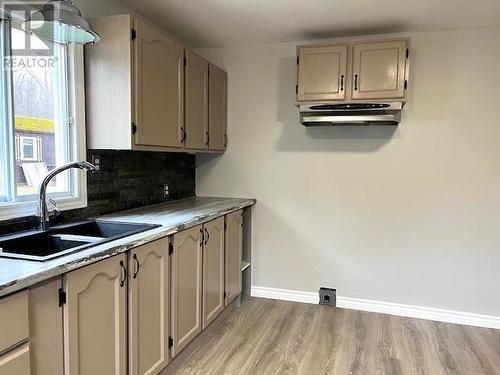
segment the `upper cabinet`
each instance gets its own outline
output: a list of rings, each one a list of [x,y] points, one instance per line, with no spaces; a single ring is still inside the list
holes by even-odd
[[[90,19],[91,24],[101,37],[100,43],[86,48],[86,80],[87,146],[92,149],[138,150],[192,152],[224,152],[226,143],[226,108],[227,80],[225,72],[187,49],[180,43],[147,21],[127,14]],[[214,78],[210,79],[212,71]]]
[[[182,46],[147,24],[141,20],[135,20],[135,47],[134,51],[135,93],[135,124],[137,128],[135,136],[135,144],[148,146],[148,145],[172,147],[182,147],[183,125],[183,102],[184,50]]]
[[[186,129],[186,140],[185,138],[186,147],[190,149],[208,149],[209,140],[208,125],[208,103],[209,65],[207,61],[190,51],[186,51],[185,85],[186,99],[185,117]]]
[[[227,72],[210,63],[209,68],[209,149],[224,151],[227,144]]]
[[[406,69],[407,43],[406,39],[397,41],[360,43],[354,44],[353,51],[353,84],[352,99],[374,99],[397,98],[404,98],[405,94]]]
[[[345,80],[347,73],[347,53],[348,49],[347,45],[340,45],[336,46],[308,47],[300,47],[298,51],[299,73],[298,78],[297,97],[299,101],[318,100],[344,100],[345,96]]]
[[[133,60],[133,48],[131,36],[132,20],[129,15],[114,16],[91,19],[92,26],[101,36],[101,42],[85,49],[85,74],[87,147],[93,149],[132,149],[134,145],[133,138]]]
[[[351,42],[340,45],[300,46],[297,49],[298,76],[297,85],[297,103],[360,100],[384,100],[391,99],[401,101],[406,101],[406,92],[409,69],[408,56],[409,39],[400,39],[384,41],[377,40],[358,42]]]

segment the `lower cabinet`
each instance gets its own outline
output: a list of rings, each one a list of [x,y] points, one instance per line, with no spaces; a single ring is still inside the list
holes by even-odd
[[[64,372],[63,368],[64,364],[63,351],[63,328],[62,309],[59,302],[59,290],[62,285],[62,279],[59,277],[40,284],[29,290],[29,312],[30,336],[31,368],[32,373],[38,375],[62,375]]]
[[[27,291],[22,291],[0,299],[0,353],[16,346],[29,338],[29,299]]]
[[[0,356],[0,375],[28,375],[31,373],[30,364],[30,347],[29,343],[26,343],[21,346],[6,353]]]
[[[157,374],[166,367],[169,361],[169,282],[170,278],[169,261],[169,243],[167,237],[129,250],[128,263],[126,254],[119,255],[67,274],[65,287],[67,299],[64,309],[65,329],[66,370],[65,374],[90,375],[104,374],[125,375],[128,357],[130,375]],[[128,326],[129,350],[127,357],[127,325]],[[127,323],[127,284],[128,286],[128,325]]]
[[[202,329],[201,309],[202,297],[202,226],[200,225],[172,235],[172,249],[173,253],[171,257],[172,264],[171,269],[172,273],[171,284],[171,333],[173,341],[171,354],[174,358]]]
[[[0,299],[0,375],[106,375],[157,375],[204,329],[241,293],[242,229],[242,211],[238,211],[166,237],[134,248],[125,253],[103,260],[35,286],[29,290]]]
[[[129,371],[130,375],[158,374],[169,362],[168,344],[169,330],[169,253],[168,249],[169,245],[167,237],[132,249],[129,254],[129,280],[128,284],[129,292]]]
[[[242,293],[242,273],[241,269],[242,265],[243,228],[243,212],[240,210],[227,215],[226,214],[225,247],[225,289],[226,293],[225,304],[227,306],[237,297]]]
[[[203,236],[204,240],[203,247],[203,314],[203,330],[222,312],[225,306],[224,301],[224,217],[219,218],[204,224],[203,229],[204,233]]]
[[[126,299],[127,295],[126,282],[126,254],[121,254],[66,274],[66,284],[67,302],[64,306],[65,338],[65,375],[125,375],[127,366],[126,337],[127,326],[126,321],[127,311]]]

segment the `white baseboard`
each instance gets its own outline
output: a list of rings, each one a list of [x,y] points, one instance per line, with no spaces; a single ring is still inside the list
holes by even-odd
[[[402,304],[337,296],[337,307],[341,308],[388,314],[392,315],[422,319],[488,328],[500,329],[500,316],[492,316],[449,310]],[[256,286],[252,286],[251,291],[251,296],[256,297],[306,303],[315,304],[319,304],[319,298],[317,293],[262,287]]]

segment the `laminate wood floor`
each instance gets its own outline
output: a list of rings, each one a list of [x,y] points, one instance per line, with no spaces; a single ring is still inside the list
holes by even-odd
[[[258,375],[277,374],[380,375],[412,374],[425,375],[485,375],[500,375],[500,330],[487,329],[372,313],[321,306],[254,298],[247,298],[241,308],[235,310],[211,331],[205,343],[193,351],[176,371],[178,375],[204,374],[241,374]]]

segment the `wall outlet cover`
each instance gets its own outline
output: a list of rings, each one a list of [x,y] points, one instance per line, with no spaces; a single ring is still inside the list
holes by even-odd
[[[321,305],[325,305],[332,306],[336,307],[336,289],[321,287],[319,291],[319,304]]]
[[[100,169],[101,158],[100,155],[96,154],[92,154],[91,161],[91,163],[95,165],[96,169],[96,171],[99,171]]]

